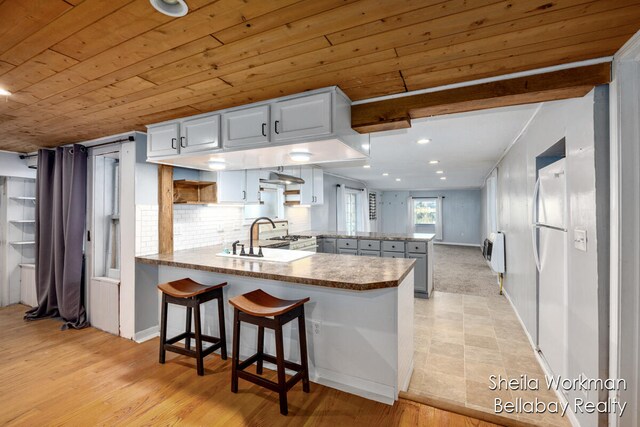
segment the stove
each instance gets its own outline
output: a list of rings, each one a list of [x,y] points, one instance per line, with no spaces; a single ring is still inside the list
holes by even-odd
[[[258,238],[266,240],[278,241],[283,242],[282,246],[278,244],[277,248],[286,249],[285,244],[288,243],[288,249],[295,250],[299,250],[316,252],[317,246],[317,241],[315,236],[289,234],[288,221],[277,221],[275,230],[269,223],[264,224],[260,223],[258,226]]]

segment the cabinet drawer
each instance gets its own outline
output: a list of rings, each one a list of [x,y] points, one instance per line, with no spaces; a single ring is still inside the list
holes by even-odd
[[[357,250],[357,239],[337,239],[337,247],[340,249],[350,249]]]
[[[369,250],[380,251],[380,241],[374,240],[360,240],[359,243],[359,249],[364,250]]]
[[[382,252],[382,257],[389,258],[405,258],[404,253],[400,252],[393,252],[386,251]]]
[[[426,242],[407,242],[406,244],[406,248],[407,252],[412,253],[426,253],[426,249],[427,245]]]
[[[397,252],[404,252],[405,250],[405,242],[403,241],[382,241],[382,250],[384,251]]]
[[[338,254],[354,255],[358,255],[358,253],[357,249],[348,249],[338,248],[337,251]]]
[[[370,250],[360,250],[359,253],[360,256],[365,256],[380,257],[380,251]]]

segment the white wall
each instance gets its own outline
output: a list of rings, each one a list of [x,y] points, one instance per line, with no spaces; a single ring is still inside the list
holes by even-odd
[[[20,159],[19,154],[6,152],[0,152],[0,176],[36,179],[36,170],[28,168],[27,165],[26,160]]]
[[[606,189],[608,183],[607,128],[608,107],[607,86],[597,88],[584,97],[544,104],[523,134],[498,166],[498,228],[505,233],[507,254],[505,288],[531,336],[536,340],[537,330],[537,276],[533,259],[531,232],[531,206],[536,173],[536,157],[563,138],[566,138],[566,168],[569,211],[567,240],[568,252],[568,286],[569,290],[568,341],[569,353],[568,374],[572,379],[584,374],[591,378],[599,378],[606,361],[601,351],[606,337],[607,308],[608,248],[599,241],[606,238],[608,219],[602,212],[608,208],[608,193]],[[588,242],[586,253],[573,248],[573,231],[577,228],[586,229]],[[598,424],[598,415],[576,414],[582,426],[594,426]],[[581,393],[569,392],[569,398],[584,397]]]

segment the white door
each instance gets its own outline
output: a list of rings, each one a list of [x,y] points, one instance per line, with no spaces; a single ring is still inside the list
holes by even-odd
[[[217,186],[218,196],[218,202],[225,203],[245,203],[247,195],[246,188],[246,170],[240,170],[238,171],[224,171],[218,172]]]
[[[220,131],[220,115],[216,114],[217,115],[185,120],[182,123],[182,134],[180,138],[180,153],[188,153],[214,150],[220,148],[219,129]]]
[[[565,160],[561,159],[539,170],[539,184],[537,203],[537,223],[559,228],[566,229],[566,195]]]
[[[331,133],[331,93],[324,93],[322,94],[312,95],[279,102],[273,104],[273,141],[282,141],[297,138],[303,138]]]
[[[269,105],[254,107],[230,112],[223,114],[223,147],[237,147],[241,146],[261,144],[269,142],[270,123],[269,116]]]
[[[148,127],[147,133],[147,157],[155,157],[162,156],[177,155],[179,151],[178,147],[179,127],[179,123],[171,123],[169,124]]]
[[[540,260],[539,283],[538,342],[539,349],[554,374],[565,376],[568,350],[567,344],[567,311],[568,313],[566,266],[566,232],[545,227],[540,227],[538,245]]]

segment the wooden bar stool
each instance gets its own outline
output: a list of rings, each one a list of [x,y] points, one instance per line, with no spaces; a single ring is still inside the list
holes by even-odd
[[[270,295],[259,289],[249,293],[232,298],[228,301],[234,308],[232,371],[231,391],[236,394],[238,390],[238,378],[242,378],[258,385],[279,393],[280,407],[281,414],[288,415],[287,393],[298,381],[302,380],[304,392],[309,393],[309,380],[304,309],[304,304],[310,299],[294,300],[283,300]],[[297,364],[284,359],[283,333],[282,329],[283,325],[297,318],[298,322],[301,362]],[[240,363],[239,356],[240,330],[241,322],[251,323],[258,326],[258,334],[257,353]],[[275,330],[276,357],[264,353],[264,327]],[[264,361],[276,364],[278,381],[276,383],[261,377]],[[250,373],[244,370],[255,362],[257,363],[256,371],[258,375]],[[297,373],[287,381],[285,375],[285,367]]]
[[[162,292],[162,302],[161,319],[159,363],[164,364],[166,350],[195,358],[197,362],[197,374],[200,376],[204,375],[203,358],[220,348],[223,361],[227,359],[226,339],[224,315],[223,294],[222,289],[227,283],[210,286],[200,284],[188,278],[178,280],[158,285],[158,289]],[[200,305],[213,299],[217,299],[220,335],[218,338],[202,334],[200,310]],[[186,307],[186,325],[185,332],[167,340],[167,311],[169,303]],[[195,333],[191,332],[192,309],[195,315],[194,324]],[[175,343],[185,338],[185,347],[176,346]],[[214,344],[203,350],[202,345],[203,341]],[[191,350],[191,338],[195,339],[195,350]]]

